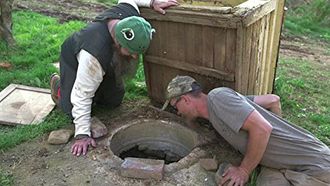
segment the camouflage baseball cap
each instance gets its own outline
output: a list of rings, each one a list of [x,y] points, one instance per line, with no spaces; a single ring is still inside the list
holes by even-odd
[[[166,101],[163,106],[162,109],[163,110],[167,107],[171,99],[174,98],[178,97],[187,93],[193,91],[193,89],[192,84],[197,81],[193,78],[189,76],[176,76],[176,77],[172,79],[169,83],[167,87],[166,94]]]

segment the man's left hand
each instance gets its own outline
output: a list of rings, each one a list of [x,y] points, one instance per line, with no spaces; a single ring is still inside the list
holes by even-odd
[[[227,186],[244,186],[244,184],[248,181],[249,177],[249,175],[243,168],[239,167],[237,167],[231,166],[226,170],[222,176],[223,176],[223,178],[220,184],[221,185],[226,184],[224,183],[228,182]]]
[[[82,153],[82,155],[86,155],[88,150],[89,146],[96,147],[96,143],[94,139],[92,137],[86,136],[88,137],[79,138],[81,139],[76,139],[74,143],[71,148],[71,153],[76,156],[80,156]]]
[[[166,13],[164,9],[168,8],[172,6],[176,6],[180,4],[176,1],[178,0],[152,0],[152,4],[151,7],[157,12],[162,13],[160,14],[164,14]]]

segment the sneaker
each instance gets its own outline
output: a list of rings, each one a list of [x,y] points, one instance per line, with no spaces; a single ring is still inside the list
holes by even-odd
[[[60,99],[59,95],[60,81],[60,77],[57,73],[53,73],[50,78],[50,83],[51,93],[51,97],[54,102],[58,107],[59,104],[59,97]]]

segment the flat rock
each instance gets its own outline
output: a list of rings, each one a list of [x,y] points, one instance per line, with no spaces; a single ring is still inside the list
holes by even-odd
[[[145,159],[141,158],[125,158],[125,159],[121,166],[120,170],[121,176],[135,178],[150,179],[160,180],[163,178],[164,168],[164,160]]]
[[[218,163],[217,160],[209,158],[202,158],[204,159],[200,159],[199,162],[200,166],[204,168],[205,170],[210,171],[216,171],[218,167]]]
[[[229,164],[231,163],[225,162],[220,164],[218,169],[215,175],[215,181],[218,186],[221,182],[223,178],[222,176],[225,171],[231,166],[233,165]],[[226,186],[228,185],[228,180],[227,182],[222,185]]]
[[[104,136],[108,134],[108,130],[106,126],[96,117],[92,117],[91,122],[91,129],[92,137],[95,138],[99,138]]]
[[[69,129],[59,129],[61,130],[56,130],[51,132],[48,138],[48,143],[51,144],[63,144],[67,143],[72,135],[73,135],[73,131]]]

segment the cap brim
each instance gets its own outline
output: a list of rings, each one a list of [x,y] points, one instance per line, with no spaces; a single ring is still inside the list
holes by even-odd
[[[170,101],[171,100],[166,100],[166,101],[163,106],[161,110],[165,110],[168,105]]]

